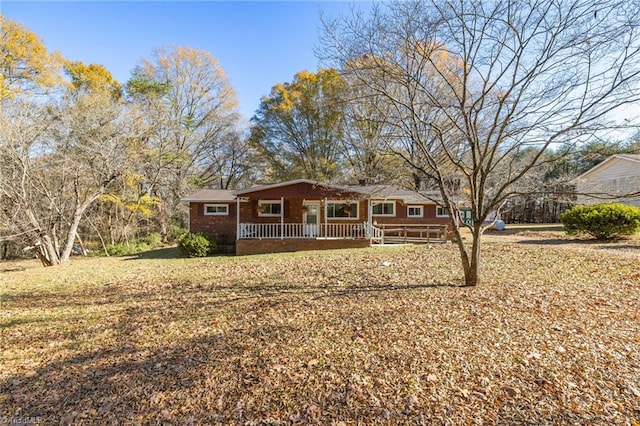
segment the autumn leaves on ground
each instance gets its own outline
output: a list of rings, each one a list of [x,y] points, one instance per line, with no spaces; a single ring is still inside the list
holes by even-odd
[[[476,288],[457,287],[461,282],[456,248],[451,244],[257,256],[196,259],[171,258],[171,249],[134,258],[78,259],[68,266],[41,269],[34,261],[1,263],[0,358],[0,418],[35,418],[45,424],[129,424],[152,423],[175,424],[430,424],[638,424],[640,417],[640,241],[604,245],[537,240],[514,235],[508,241],[489,238],[484,247],[484,283]]]

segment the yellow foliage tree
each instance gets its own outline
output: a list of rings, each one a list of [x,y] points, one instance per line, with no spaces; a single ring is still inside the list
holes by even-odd
[[[78,91],[99,92],[109,93],[115,98],[121,97],[121,86],[113,77],[111,73],[103,66],[98,64],[92,64],[86,65],[79,61],[65,61],[64,66],[65,73],[69,76],[73,88]]]
[[[39,37],[21,24],[8,19],[0,14],[0,99],[14,96],[21,93],[48,89],[61,83],[60,69],[62,60],[60,55],[56,53],[50,54]]]
[[[271,171],[265,179],[270,180],[303,178],[330,181],[340,181],[340,166],[345,158],[342,143],[342,123],[344,115],[341,93],[345,88],[345,82],[336,69],[321,69],[316,73],[305,71],[298,72],[291,83],[281,83],[273,86],[269,95],[262,98],[260,106],[252,120],[253,124],[251,139],[266,160]]]

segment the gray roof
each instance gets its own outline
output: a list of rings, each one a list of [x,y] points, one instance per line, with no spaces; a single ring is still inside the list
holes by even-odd
[[[406,203],[433,203],[433,200],[439,198],[437,191],[418,192],[395,185],[341,185],[329,184],[303,179],[299,179],[286,182],[268,185],[262,185],[240,190],[202,189],[182,199],[185,202],[232,202],[236,201],[237,197],[247,193],[291,185],[303,182],[322,186],[328,188],[333,188],[360,194],[367,198],[378,199],[390,199],[401,200]]]
[[[305,183],[316,186],[321,186],[329,188],[343,188],[336,185],[324,183],[307,179],[296,179],[294,180],[281,182],[273,184],[259,185],[240,190],[236,190],[234,194],[241,195],[248,193],[271,189],[281,187],[288,186],[300,183]]]
[[[375,199],[399,199],[406,203],[410,202],[421,203],[433,203],[433,200],[440,198],[438,191],[425,191],[419,192],[395,185],[379,185],[370,185],[352,186],[353,190],[365,194],[367,197]]]
[[[236,200],[236,196],[234,190],[207,189],[202,189],[182,199],[182,201],[189,202],[203,202],[212,201],[223,202],[221,201],[231,202]]]

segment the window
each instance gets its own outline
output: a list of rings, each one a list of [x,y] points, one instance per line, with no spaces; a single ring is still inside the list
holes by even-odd
[[[439,206],[437,207],[436,208],[436,217],[447,217],[449,216],[449,212],[448,209]]]
[[[422,218],[424,216],[423,213],[423,206],[408,206],[407,211],[407,216],[409,217],[413,217],[418,218],[418,217]]]
[[[281,204],[280,200],[266,200],[264,201],[259,201],[259,206],[258,210],[259,216],[280,216],[282,211]]]
[[[395,202],[377,202],[372,204],[372,214],[378,216],[395,216]]]
[[[204,207],[204,215],[229,215],[229,206],[226,204],[205,204]]]
[[[341,201],[339,202],[327,202],[327,218],[350,219],[358,219],[358,202],[345,202]]]

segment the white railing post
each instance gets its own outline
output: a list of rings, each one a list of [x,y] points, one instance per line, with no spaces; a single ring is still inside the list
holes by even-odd
[[[281,212],[280,217],[281,215],[280,226],[280,239],[284,239],[284,197],[281,197]]]
[[[327,238],[326,237],[328,236],[327,231],[328,222],[327,224],[328,215],[328,201],[326,197],[324,199],[324,233],[323,237]]]
[[[236,216],[237,214],[236,221],[237,228],[236,231],[236,240],[240,239],[241,234],[240,223],[240,199],[238,196],[236,199]]]
[[[371,197],[367,198],[367,232],[369,235],[370,240],[371,238],[372,214]]]

